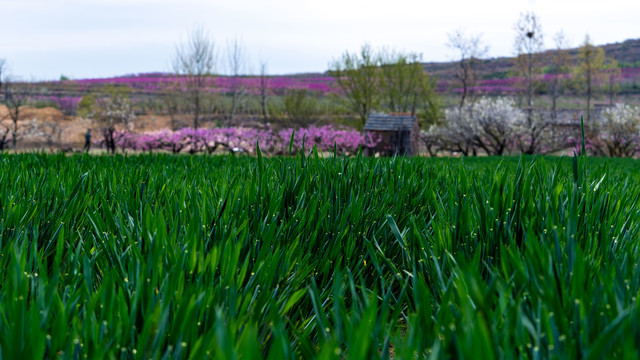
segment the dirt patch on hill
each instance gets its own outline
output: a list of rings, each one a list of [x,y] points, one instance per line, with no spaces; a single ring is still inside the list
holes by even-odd
[[[19,108],[18,127],[18,149],[48,148],[78,148],[83,146],[87,129],[91,129],[94,137],[99,137],[101,125],[90,119],[73,116],[66,116],[59,110],[53,107],[37,108],[24,106]],[[132,130],[140,132],[158,130],[171,127],[172,123],[170,116],[158,115],[142,115],[135,118],[132,122]],[[0,139],[6,132],[6,141],[11,142],[14,125],[8,109],[5,105],[0,105]]]
[[[37,108],[27,106],[19,107],[17,126],[18,149],[35,148],[48,148],[54,146],[69,146],[65,143],[76,141],[75,133],[79,130],[75,129],[83,125],[72,117],[65,116],[61,111],[53,107]],[[0,108],[0,139],[4,134],[8,134],[5,140],[12,143],[14,127],[15,125],[9,109],[3,105]]]
[[[102,125],[91,119],[74,116],[65,116],[60,110],[51,107],[43,108],[36,108],[25,106],[20,108],[18,126],[18,137],[17,150],[21,151],[33,149],[80,149],[84,146],[86,130],[91,128],[94,140],[100,140]],[[145,114],[136,116],[128,127],[118,123],[115,128],[122,129],[127,129],[137,132],[145,132],[166,129],[188,127],[192,125],[192,118],[188,115],[180,115],[173,118],[168,115]],[[12,138],[13,124],[6,106],[0,106],[0,139],[5,132],[9,133],[7,140]],[[232,126],[254,126],[259,128],[263,125],[261,120],[255,119],[238,118],[231,124],[225,124]],[[200,120],[200,127],[211,127],[220,126],[222,119],[208,119],[204,118]]]
[[[101,137],[100,133],[101,125],[91,119],[76,117],[70,117],[68,121],[63,122],[61,126],[63,130],[60,140],[60,145],[64,147],[80,147],[84,144],[85,134],[87,129],[91,129],[94,137]],[[147,115],[138,116],[132,121],[132,125],[129,129],[138,132],[153,131],[171,127],[171,121],[169,116]],[[117,124],[116,128],[125,128],[121,124]]]
[[[35,119],[41,122],[54,121],[58,122],[67,120],[64,115],[61,111],[57,109],[52,107],[38,108],[24,106],[19,108],[19,121],[23,121]],[[0,105],[0,119],[8,120],[10,117],[9,109],[4,105]]]

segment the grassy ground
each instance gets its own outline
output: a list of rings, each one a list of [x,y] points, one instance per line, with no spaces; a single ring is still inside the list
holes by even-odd
[[[637,357],[640,340],[639,263],[640,162],[627,159],[513,158],[426,159],[312,158],[269,158],[150,155],[116,156],[0,154],[0,252],[0,328],[1,358],[241,358],[423,358],[568,358]]]

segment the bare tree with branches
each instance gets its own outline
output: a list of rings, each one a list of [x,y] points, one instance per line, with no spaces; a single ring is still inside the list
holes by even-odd
[[[180,44],[176,47],[176,54],[173,63],[174,70],[178,76],[184,77],[189,95],[193,113],[193,125],[195,129],[199,127],[200,114],[203,108],[203,93],[207,85],[207,81],[213,73],[216,61],[215,47],[214,42],[208,34],[202,27],[194,28],[189,34],[187,41]]]
[[[516,70],[525,80],[526,95],[528,111],[528,117],[532,118],[531,109],[533,106],[534,86],[537,80],[535,76],[541,72],[541,53],[543,49],[543,35],[539,17],[534,12],[528,12],[520,15],[519,19],[514,26],[516,33],[514,44],[516,54],[515,65]]]
[[[552,116],[553,120],[557,120],[557,101],[559,97],[564,91],[567,86],[571,69],[571,64],[572,60],[568,49],[570,46],[567,37],[562,30],[554,35],[555,51],[551,52],[550,61],[552,76],[550,84],[551,88],[552,110]]]
[[[5,78],[3,85],[4,96],[8,114],[13,126],[12,132],[12,140],[11,140],[13,148],[16,148],[19,136],[18,129],[18,122],[23,115],[22,111],[27,102],[29,95],[28,91],[24,85],[20,85],[9,79]]]
[[[42,124],[42,128],[41,132],[47,146],[51,148],[55,145],[61,143],[62,135],[65,131],[66,127],[59,122],[53,121],[49,121]]]
[[[230,126],[234,116],[238,108],[241,104],[242,97],[247,93],[241,76],[247,74],[247,55],[245,47],[239,39],[236,38],[227,42],[225,65],[227,72],[230,77],[229,93],[231,97],[229,106],[227,109],[227,122]]]
[[[4,150],[8,147],[9,143],[10,127],[2,123],[8,117],[8,113],[4,114],[0,117],[0,127],[3,129],[0,129],[0,150]],[[0,59],[0,94],[4,95],[3,88],[3,84],[5,76],[6,68],[6,59]]]
[[[540,82],[539,75],[542,71],[543,34],[539,17],[533,12],[522,13],[514,26],[516,34],[514,44],[514,48],[516,53],[515,64],[515,71],[524,78],[524,85],[526,96],[526,120],[523,124],[522,129],[524,133],[519,145],[520,150],[526,154],[531,154],[535,153],[539,150],[541,137],[548,126],[548,122],[541,116],[534,115],[534,87]]]
[[[485,56],[489,48],[484,45],[481,35],[466,35],[462,30],[457,30],[448,34],[448,39],[447,46],[452,49],[457,53],[457,58],[458,68],[455,76],[462,88],[462,91],[459,106],[461,109],[464,105],[466,100],[474,95],[473,91],[476,81],[475,67],[481,57]]]

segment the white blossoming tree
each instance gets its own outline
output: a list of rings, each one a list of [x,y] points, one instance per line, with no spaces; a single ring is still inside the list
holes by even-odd
[[[640,108],[623,104],[616,104],[616,106],[603,110],[600,116],[596,119],[594,136],[585,140],[587,148],[595,155],[616,157],[633,156],[640,153]]]
[[[490,155],[501,155],[510,151],[517,146],[518,132],[522,127],[526,118],[525,114],[517,108],[512,100],[505,98],[481,98],[472,105],[467,103],[463,107],[447,109],[445,113],[445,121],[444,125],[433,131],[431,136],[440,136],[444,150],[461,152],[463,155],[476,154],[479,149]]]
[[[134,126],[132,122],[135,117],[130,99],[130,89],[126,88],[111,88],[107,90],[108,96],[97,98],[93,106],[89,117],[94,119],[99,127],[103,137],[104,144],[110,153],[115,153],[116,147],[116,126],[124,127],[125,129],[132,130]]]
[[[421,130],[419,137],[423,144],[423,146],[427,153],[431,156],[437,156],[438,152],[444,148],[444,143],[441,137],[440,131],[442,127],[436,124],[432,124],[425,130]]]
[[[481,98],[475,105],[471,112],[472,123],[475,129],[476,133],[475,139],[476,145],[490,155],[501,155],[510,150],[514,145],[514,138],[516,137],[518,128],[525,122],[526,117],[523,111],[516,107],[512,100],[505,98],[490,99],[488,98]]]
[[[465,105],[462,107],[456,107],[445,110],[445,119],[443,124],[431,131],[433,137],[440,139],[440,145],[443,150],[454,152],[458,152],[465,156],[476,153],[476,149],[474,141],[476,134],[476,129],[473,125],[473,121],[471,117],[471,106]]]

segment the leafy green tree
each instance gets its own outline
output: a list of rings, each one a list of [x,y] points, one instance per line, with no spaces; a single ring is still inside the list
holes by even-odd
[[[591,101],[598,93],[598,83],[602,76],[605,60],[605,54],[603,49],[592,44],[588,34],[582,45],[578,50],[578,54],[577,65],[575,69],[576,77],[579,90],[586,96],[586,123],[592,127],[591,108]]]
[[[609,101],[609,105],[613,106],[615,98],[620,91],[620,86],[619,81],[621,77],[621,71],[616,60],[612,58],[606,57],[603,68],[603,80],[602,89],[604,93],[607,97]]]
[[[309,121],[314,112],[314,98],[308,95],[307,89],[291,89],[286,91],[283,102],[285,112],[290,120],[301,123],[305,123]]]
[[[346,53],[332,64],[332,75],[336,76],[336,81],[345,94],[351,106],[352,111],[356,112],[364,125],[369,114],[375,110],[416,115],[428,124],[437,122],[441,115],[439,100],[435,91],[436,82],[424,71],[420,54],[399,52],[388,50],[383,50],[376,53],[368,45],[364,45],[359,55]]]
[[[386,111],[416,115],[427,125],[437,123],[442,116],[439,99],[435,91],[436,81],[425,72],[422,64],[420,55],[413,53],[381,52],[380,56],[381,72],[380,92],[381,96],[380,108]]]
[[[421,60],[421,55],[414,53],[406,53],[391,51],[383,51],[379,54],[381,73],[380,87],[381,99],[381,108],[390,112],[409,113],[412,115],[420,114],[429,118],[431,112],[439,112],[439,105],[436,98],[435,89],[436,82],[425,72]]]
[[[340,58],[333,60],[329,66],[331,75],[336,79],[336,83],[344,93],[350,104],[352,111],[357,114],[364,126],[370,112],[378,106],[380,99],[379,93],[380,75],[378,64],[378,58],[375,54],[370,45],[366,44],[361,47],[360,53],[353,53],[345,52]]]
[[[440,96],[436,92],[436,80],[423,73],[423,77],[419,83],[417,88],[418,94],[420,100],[417,104],[416,114],[426,128],[427,126],[440,124],[444,117]]]
[[[423,68],[419,61],[420,59],[419,55],[412,53],[408,54],[398,53],[394,51],[382,51],[379,56],[381,80],[380,78],[381,98],[381,105],[389,111],[415,114],[418,97],[418,88],[423,76]]]
[[[96,98],[94,94],[88,94],[84,96],[83,96],[81,100],[78,102],[77,109],[77,115],[80,117],[88,117],[92,112],[94,106],[96,102]]]

